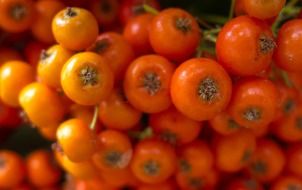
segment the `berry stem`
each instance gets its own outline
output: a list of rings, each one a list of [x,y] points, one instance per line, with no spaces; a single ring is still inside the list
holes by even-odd
[[[128,133],[131,137],[136,139],[141,140],[152,137],[153,135],[153,131],[151,127],[147,127],[142,131],[131,131]]]
[[[203,27],[207,29],[212,29],[212,26],[202,19],[197,17],[196,20],[200,26],[201,27]]]
[[[202,45],[201,45],[197,48],[196,52],[196,56],[194,56],[198,58],[202,57],[203,51]]]
[[[288,75],[286,71],[282,70],[281,71],[281,76],[283,80],[286,85],[287,86],[291,88],[293,87],[293,84]]]
[[[148,13],[150,13],[156,15],[160,12],[159,11],[147,4],[143,4],[143,9]]]
[[[213,28],[215,29],[205,30],[203,33],[205,36],[208,35],[218,34],[221,30],[221,28]]]
[[[217,34],[221,31],[221,28],[219,27],[217,28],[210,29],[208,30],[204,30],[203,34],[204,38],[203,39],[200,43],[197,49],[196,50],[196,57],[201,57],[204,51],[205,51],[211,54],[215,55],[215,43],[217,38]]]
[[[278,31],[278,29],[283,21],[288,19],[292,17],[294,17],[300,12],[300,8],[294,6],[300,1],[298,0],[291,0],[286,5],[281,11],[277,17],[275,21],[272,26],[272,30],[275,36],[277,35]]]
[[[208,30],[205,30],[203,33],[205,41],[206,40],[211,42],[216,43],[218,33],[222,30],[221,29],[220,27],[212,29]]]
[[[97,121],[99,113],[99,107],[97,104],[94,109],[94,114],[91,122],[89,128],[93,131],[95,131]]]
[[[201,13],[200,18],[207,22],[216,24],[221,25],[225,24],[228,20],[228,18],[223,16],[210,14],[202,14]]]
[[[285,70],[283,70],[275,65],[276,64],[272,64],[272,71],[269,78],[271,79],[269,80],[275,81],[279,79],[279,80],[283,80],[284,83],[287,87],[292,88],[294,87],[294,85],[290,78],[288,74]]]
[[[231,4],[229,12],[228,20],[232,19],[234,14],[235,1],[237,0],[231,0]]]
[[[214,55],[216,54],[215,49],[215,45],[212,44],[214,43],[204,40],[202,40],[196,51],[196,56],[197,58],[202,57],[204,52],[206,52],[210,54]]]
[[[206,35],[205,34],[204,39],[211,42],[216,43],[217,37],[218,36],[212,35]]]

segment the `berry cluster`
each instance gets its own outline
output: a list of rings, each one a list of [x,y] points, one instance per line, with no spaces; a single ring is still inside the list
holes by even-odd
[[[1,128],[18,126],[22,122],[32,126],[45,138],[53,142],[51,151],[35,150],[24,159],[14,151],[0,150],[0,189],[122,190],[126,189],[143,190],[207,190],[218,189],[241,190],[302,190],[302,106],[301,102],[302,78],[302,21],[297,10],[297,1],[293,0],[286,4],[285,0],[264,1],[254,0],[233,0],[229,18],[222,26],[197,19],[185,9],[170,7],[161,9],[156,0],[61,0],[0,0],[0,26],[2,30],[0,54],[0,122]],[[63,170],[67,175],[64,179]]]

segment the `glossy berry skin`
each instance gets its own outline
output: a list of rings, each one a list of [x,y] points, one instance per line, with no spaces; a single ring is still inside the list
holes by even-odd
[[[301,124],[302,118],[302,110],[300,107],[300,105],[297,105],[299,106],[295,109],[293,111],[289,116],[285,117],[274,123],[273,122],[272,128],[272,132],[281,140],[287,142],[298,142],[302,140],[302,132],[301,127],[302,129],[302,122]]]
[[[94,133],[82,120],[78,119],[71,119],[62,123],[57,130],[56,134],[58,142],[62,148],[64,152],[69,159],[74,162],[81,162],[89,160],[93,154],[96,150],[97,142],[96,136]]]
[[[91,160],[89,160],[81,162],[74,162],[69,159],[64,153],[56,151],[55,154],[57,160],[60,165],[65,171],[69,173],[73,176],[79,179],[84,179],[86,180],[94,178],[98,176],[99,175],[99,171],[96,167]]]
[[[126,187],[124,186],[137,187],[141,182],[134,175],[130,167],[125,167],[127,168],[117,170],[113,170],[104,172],[101,173],[101,177],[104,179],[105,183],[113,187],[117,188]],[[116,177],[111,177],[114,176]]]
[[[36,82],[30,84],[23,88],[19,95],[19,100],[20,104],[29,120],[33,123],[32,124],[38,127],[45,127],[53,125],[57,125],[63,118],[66,110],[58,94],[54,90],[43,84]]]
[[[175,67],[170,61],[163,57],[155,54],[141,56],[134,60],[129,66],[126,72],[123,86],[126,98],[132,106],[141,111],[147,113],[155,113],[160,112],[166,109],[171,105],[170,90],[171,79],[174,71]]]
[[[74,55],[65,63],[61,71],[61,85],[63,90],[68,97],[75,102],[82,105],[94,105],[99,103],[108,97],[113,87],[114,82],[114,78],[113,73],[109,67],[106,63],[105,59],[99,55],[95,53],[89,52],[82,52]]]
[[[256,78],[252,78],[248,79],[244,79],[240,81],[235,85],[233,90],[232,99],[229,105],[228,110],[230,114],[239,125],[249,128],[253,128],[262,127],[268,125],[275,117],[277,113],[278,103],[279,100],[278,91],[275,85],[270,81],[266,79]]]
[[[30,65],[25,62],[21,61],[9,61],[4,64],[1,68],[0,75],[0,95],[3,102],[8,105],[13,107],[17,107],[20,105],[18,99],[19,94],[22,89],[23,88],[30,83],[34,81],[35,74],[34,69]]]
[[[178,111],[173,106],[168,109],[159,113],[151,114],[149,116],[149,126],[151,126],[155,134],[158,138],[162,140],[170,143],[173,145],[179,145],[186,144],[191,142],[198,137],[202,128],[203,124],[201,122],[195,121],[185,116]]]
[[[64,9],[57,13],[52,22],[52,31],[55,38],[58,43],[67,49],[78,51],[83,50],[87,48],[96,40],[98,33],[98,25],[97,21],[93,15],[88,11],[84,9],[80,8],[73,7],[69,7]]]
[[[50,126],[38,128],[40,135],[44,138],[50,141],[55,141],[56,139],[56,131],[59,125],[60,124],[55,124]]]
[[[119,7],[119,1],[117,0],[91,0],[93,1],[89,2],[89,9],[93,14],[96,18],[98,22],[101,26],[106,25],[110,25],[114,24],[114,21],[116,21],[118,15]]]
[[[302,19],[292,19],[294,20],[287,21],[280,29],[278,33],[277,42],[277,48],[274,55],[274,60],[278,66],[288,71],[302,71],[302,57],[301,52],[299,48],[302,44],[302,38],[299,34],[302,30]]]
[[[134,52],[131,46],[121,34],[114,32],[105,32],[98,36],[96,40],[88,50],[96,53],[103,57],[110,68],[113,72],[115,80],[115,82],[120,83],[120,82],[124,77],[127,68],[131,62],[135,57]]]
[[[242,0],[242,3],[245,11],[249,16],[257,18],[262,19],[262,20],[272,18],[278,15],[281,11],[286,2],[286,0],[268,0],[264,1],[252,0]]]
[[[125,134],[116,130],[112,130],[108,129],[110,130],[105,130],[98,134],[98,138],[99,144],[98,149],[94,155],[92,157],[93,162],[96,166],[99,169],[105,173],[108,172],[121,170],[127,168],[131,160],[133,151],[131,143],[129,137]]]
[[[160,12],[153,20],[150,26],[149,34],[149,38],[151,45],[153,49],[156,53],[176,62],[181,62],[191,57],[194,53],[199,43],[201,36],[200,30],[198,24],[192,15],[185,11],[180,9],[174,8],[169,8]]]
[[[216,52],[218,60],[223,66],[229,72],[236,75],[245,76],[255,75],[260,72],[266,69],[270,64],[272,60],[273,51],[276,45],[275,44],[272,33],[269,28],[264,21],[259,20],[248,16],[240,16],[231,20],[224,25],[219,34],[217,39],[216,46]]]
[[[12,189],[18,185],[25,179],[26,173],[26,169],[22,159],[21,156],[14,152],[6,150],[1,150],[0,153],[0,188],[3,189]]]
[[[299,108],[299,94],[298,89],[300,88],[295,88],[289,87],[283,84],[278,84],[277,82],[276,87],[278,88],[280,100],[278,104],[278,112],[275,119],[275,122],[279,122],[279,121],[288,117],[292,115],[295,111],[298,106]]]
[[[138,143],[135,148],[131,164],[131,169],[134,175],[140,180],[145,183],[150,184],[154,184],[163,182],[173,175],[176,168],[176,156],[174,150],[170,145],[157,140],[147,139]]]
[[[124,25],[126,25],[130,19],[136,16],[146,13],[147,12],[143,9],[143,5],[146,4],[156,9],[156,10],[160,10],[160,5],[158,1],[156,0],[125,0],[127,1],[122,1],[120,5],[120,9],[118,13],[119,19],[120,22]]]
[[[221,112],[223,113],[218,114],[213,118],[209,120],[209,123],[213,130],[222,135],[228,135],[233,134],[240,130],[242,127],[235,121],[234,120],[229,114],[225,112]]]
[[[208,183],[207,178],[213,170],[214,161],[214,157],[211,151],[209,145],[204,142],[200,140],[197,140],[185,145],[180,148],[180,153],[177,172],[176,173],[176,181],[179,186],[183,189],[193,190],[194,189],[203,187]]]
[[[113,129],[124,130],[128,130],[136,126],[139,122],[141,118],[142,114],[142,112],[134,108],[124,97],[122,89],[114,89],[108,98],[100,103],[99,110],[99,118],[102,123],[103,124],[108,128]]]
[[[60,1],[56,0],[40,0],[35,2],[35,7],[37,11],[37,17],[31,27],[31,30],[36,39],[37,39],[42,42],[49,44],[51,44],[55,42],[54,35],[53,37],[51,26],[52,20],[56,13],[63,9],[65,5]]]
[[[85,106],[77,104],[74,104],[69,107],[69,113],[71,117],[71,118],[75,118],[80,119],[86,123],[86,125],[89,125],[91,122],[93,118],[94,113],[94,109],[93,106]]]
[[[124,29],[123,34],[124,38],[129,42],[137,55],[141,55],[149,53],[152,53],[152,48],[149,41],[149,34],[150,24],[152,20],[155,16],[149,13],[147,13],[135,17],[130,20],[127,23]]]
[[[48,48],[48,49],[41,52],[40,58],[37,69],[38,75],[38,77],[41,82],[46,84],[54,88],[59,88],[61,87],[60,78],[62,68],[65,63],[73,54],[73,52],[66,49],[59,45],[55,45]]]
[[[204,58],[194,58],[186,61],[179,66],[174,73],[172,78],[171,87],[171,91],[170,91],[173,104],[174,104],[178,111],[179,111],[186,116],[194,120],[200,121],[207,120],[213,118],[217,114],[223,111],[226,107],[231,97],[231,93],[232,87],[231,80],[229,76],[222,66],[215,61],[210,59]]]

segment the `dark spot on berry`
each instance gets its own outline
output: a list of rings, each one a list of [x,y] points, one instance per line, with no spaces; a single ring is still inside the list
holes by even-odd
[[[154,176],[158,175],[158,174],[160,171],[160,165],[158,164],[159,163],[153,160],[150,160],[146,162],[143,165],[143,170],[146,175]]]
[[[232,119],[229,119],[228,122],[228,127],[231,129],[236,129],[240,128],[240,126],[237,122]]]
[[[153,96],[160,90],[161,86],[161,81],[159,76],[154,72],[148,72],[147,74],[146,72],[142,79],[142,86],[147,92],[150,96]]]
[[[183,159],[182,158],[179,162],[179,166],[181,171],[186,173],[190,172],[192,168],[191,167],[191,166],[188,162],[187,160]]]
[[[185,34],[192,30],[192,24],[191,26],[192,22],[191,19],[184,17],[176,17],[175,20],[175,27],[179,30]]]
[[[256,173],[261,174],[265,174],[267,170],[267,166],[263,161],[259,160],[257,161],[252,163],[251,166],[252,170]]]
[[[81,69],[80,70],[78,74],[81,82],[82,82],[83,86],[93,86],[97,84],[98,84],[98,74],[97,69],[91,66],[87,65],[85,66]]]
[[[161,133],[160,134],[160,139],[162,139],[164,141],[169,143],[170,144],[175,146],[177,143],[177,139],[178,139],[176,134],[169,131],[165,131]]]
[[[241,162],[242,161],[244,163],[249,161],[252,155],[252,151],[250,150],[246,150],[243,155],[242,158]]]
[[[69,18],[77,16],[77,14],[75,10],[71,7],[67,7],[67,8],[64,15],[65,17]]]
[[[25,6],[21,4],[16,4],[12,6],[11,5],[10,12],[11,16],[14,20],[19,21],[23,19],[26,15],[27,14],[27,10]]]
[[[43,49],[40,54],[40,58],[38,58],[42,61],[45,60],[49,57],[52,56],[48,53],[47,52],[45,49]]]
[[[199,178],[191,177],[189,177],[189,185],[192,189],[196,189],[197,190],[202,189],[202,188],[204,184],[203,180]]]
[[[291,112],[295,107],[296,105],[294,100],[290,99],[288,99],[283,105],[283,109],[284,113],[288,113],[287,114]]]
[[[261,111],[257,108],[254,107],[246,109],[243,113],[243,118],[249,121],[256,121],[260,119],[261,119]]]
[[[219,89],[217,83],[214,79],[210,77],[207,77],[201,81],[198,88],[198,95],[202,100],[206,102],[211,103],[217,98],[218,98],[219,93]]]
[[[272,52],[276,46],[276,44],[273,38],[269,36],[267,36],[263,34],[261,36],[260,34],[259,41],[259,49],[262,54],[267,54]]]
[[[112,166],[117,166],[118,163],[121,162],[122,158],[122,154],[119,152],[115,151],[111,151],[107,153],[106,153],[104,157],[104,160],[107,165]]]
[[[95,42],[95,43],[91,49],[91,51],[95,52],[100,54],[106,51],[110,46],[110,42],[109,40],[105,38],[106,39],[101,39]]]

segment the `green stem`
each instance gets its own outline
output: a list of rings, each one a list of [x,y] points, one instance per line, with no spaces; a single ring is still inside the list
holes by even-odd
[[[225,24],[228,20],[229,19],[223,16],[217,15],[203,14],[202,14],[201,13],[200,18],[207,22],[221,25]]]
[[[297,15],[300,11],[300,8],[295,7],[295,5],[300,1],[298,0],[292,0],[290,1],[289,1],[279,14],[276,19],[272,26],[272,30],[275,36],[276,34],[277,36],[278,28],[279,27],[281,22],[284,20]]]
[[[147,4],[143,4],[143,7],[146,12],[149,13],[156,15],[159,13],[158,10],[157,10],[154,8]]]
[[[221,28],[213,28],[215,29],[206,30],[202,33],[205,35],[211,35],[219,33],[221,30]]]
[[[229,20],[233,18],[234,13],[234,9],[236,0],[231,0],[231,4],[228,18]]]
[[[94,109],[94,114],[91,122],[89,128],[93,131],[95,131],[97,121],[99,113],[99,107],[97,104]]]
[[[214,29],[204,30],[203,35],[203,39],[200,43],[196,51],[196,57],[201,57],[204,51],[206,51],[212,54],[215,54],[215,44],[217,39],[217,35],[221,30],[221,28],[212,28]],[[212,43],[209,43],[210,42]]]
[[[153,135],[153,131],[151,127],[147,127],[142,131],[129,131],[128,135],[129,133],[129,137],[130,136],[133,138],[141,140],[152,137]]]
[[[206,35],[205,34],[204,39],[211,42],[216,43],[217,39],[217,36],[211,35]]]
[[[221,28],[213,28],[215,29],[206,30],[203,32],[204,36],[204,39],[208,41],[216,43],[217,38],[217,34],[221,31]]]
[[[212,35],[207,35],[209,36],[205,36],[201,42],[200,41],[198,48],[197,46],[195,57],[200,58],[198,57],[202,57],[203,53],[206,52],[207,52],[214,55],[216,54],[215,49],[215,44],[214,42],[216,41],[216,37]]]
[[[203,49],[201,48],[197,48],[196,55],[195,57],[197,58],[201,58],[202,57]]]
[[[196,18],[197,22],[201,25],[199,26],[202,26],[207,29],[212,29],[212,26],[210,25],[206,22],[200,18]]]
[[[293,84],[288,75],[286,71],[282,70],[281,71],[281,76],[287,86],[291,88],[293,87]]]

